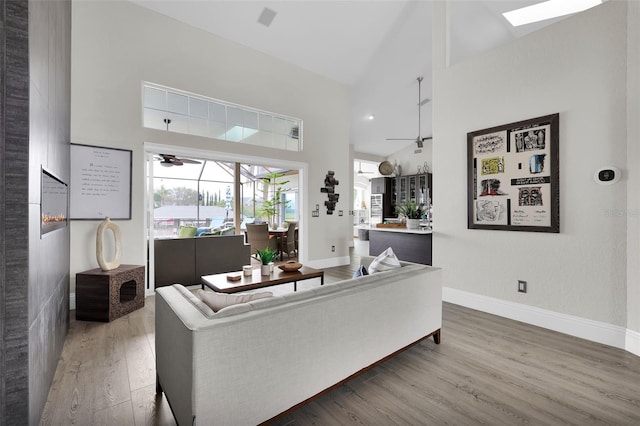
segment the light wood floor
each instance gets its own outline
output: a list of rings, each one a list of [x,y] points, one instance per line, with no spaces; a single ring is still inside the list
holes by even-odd
[[[430,338],[275,423],[281,425],[640,425],[640,358],[624,351],[446,303],[443,310],[442,344],[436,345]],[[154,344],[154,297],[148,297],[144,308],[110,323],[75,321],[73,311],[70,329],[41,421],[41,425],[175,425],[166,398],[155,395]],[[350,277],[356,267],[352,265],[326,270],[326,282]]]

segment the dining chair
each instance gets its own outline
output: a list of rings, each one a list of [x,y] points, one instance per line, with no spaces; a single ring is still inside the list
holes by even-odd
[[[257,256],[257,249],[263,250],[267,247],[274,251],[278,252],[278,242],[276,238],[273,238],[269,235],[268,224],[254,224],[246,223],[246,229],[247,241],[251,248],[251,256]]]
[[[284,251],[290,259],[292,253],[297,257],[297,221],[288,221],[288,227],[286,235],[284,237],[285,239],[283,243]]]

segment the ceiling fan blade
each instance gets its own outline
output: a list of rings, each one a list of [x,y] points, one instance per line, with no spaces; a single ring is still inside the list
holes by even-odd
[[[195,164],[201,164],[201,162],[199,161],[194,160],[190,159],[181,158],[177,160],[181,161],[182,163]]]
[[[183,159],[179,158],[174,155],[170,154],[158,154],[155,159],[160,161],[164,166],[168,166],[172,165],[181,166],[186,163],[193,164],[201,164],[201,162],[196,160],[188,159]]]

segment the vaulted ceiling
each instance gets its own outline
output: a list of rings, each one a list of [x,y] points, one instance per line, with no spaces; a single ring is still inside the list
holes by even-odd
[[[138,4],[194,26],[276,57],[349,86],[352,94],[350,143],[354,144],[355,151],[385,157],[413,143],[409,141],[387,141],[386,138],[416,138],[418,134],[418,76],[424,76],[421,100],[429,99],[421,109],[421,136],[431,136],[431,107],[433,103],[431,85],[431,28],[433,0],[339,0],[333,1],[313,0],[260,1],[242,0],[132,0]],[[455,63],[553,23],[561,18],[513,28],[501,13],[536,3],[542,0],[449,0],[450,62]],[[271,18],[269,26],[257,21]],[[269,9],[261,19],[265,8]],[[367,119],[373,113],[374,120]]]

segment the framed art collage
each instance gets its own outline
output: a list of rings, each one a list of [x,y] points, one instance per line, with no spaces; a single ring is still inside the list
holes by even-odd
[[[468,171],[468,229],[486,229],[559,233],[559,113],[549,115],[473,132],[467,133]]]

